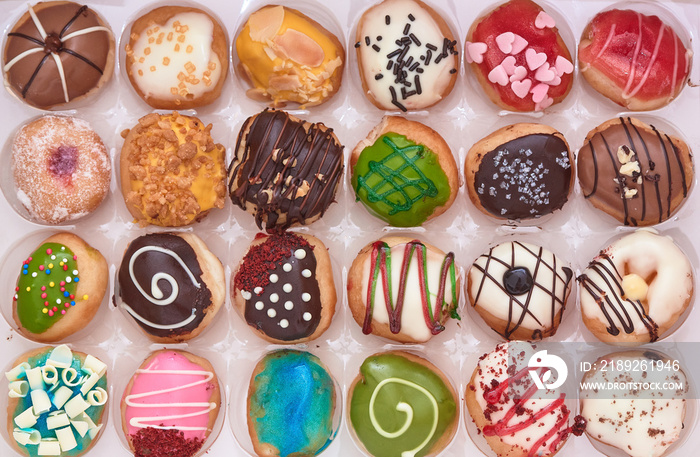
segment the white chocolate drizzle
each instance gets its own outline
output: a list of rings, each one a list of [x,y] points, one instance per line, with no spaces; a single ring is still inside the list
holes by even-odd
[[[416,390],[427,397],[433,409],[433,419],[429,433],[424,440],[414,449],[401,452],[401,457],[413,457],[428,444],[437,430],[439,414],[439,409],[437,401],[433,395],[425,388],[413,382],[400,378],[390,377],[379,382],[372,393],[369,404],[369,413],[371,422],[377,433],[386,438],[393,439],[400,437],[406,432],[413,422],[413,409],[407,402],[399,401],[396,406],[397,411],[402,412],[406,415],[406,419],[403,425],[397,430],[393,432],[389,432],[384,429],[376,418],[374,405],[379,392],[385,385],[393,383],[400,384],[410,387]]]

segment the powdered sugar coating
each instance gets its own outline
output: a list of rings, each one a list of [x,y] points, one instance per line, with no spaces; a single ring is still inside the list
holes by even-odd
[[[87,121],[70,117],[47,115],[25,125],[16,134],[12,147],[12,168],[18,201],[29,211],[32,218],[44,223],[55,224],[79,218],[93,211],[103,200],[109,189],[111,173],[111,163],[106,147]],[[76,151],[66,155],[65,150]]]

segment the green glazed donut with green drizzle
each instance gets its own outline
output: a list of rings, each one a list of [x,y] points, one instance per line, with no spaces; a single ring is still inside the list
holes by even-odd
[[[102,254],[77,236],[65,231],[51,236],[42,242],[22,263],[13,296],[13,317],[20,333],[32,340],[45,343],[59,341],[87,326],[97,312],[105,294],[108,280],[108,265]]]
[[[458,416],[457,397],[452,385],[438,368],[428,361],[416,355],[401,351],[390,351],[369,356],[360,367],[360,372],[350,388],[348,398],[349,416],[354,434],[367,452],[375,457],[421,457],[435,455],[442,451],[452,439],[455,434]]]
[[[352,184],[357,200],[361,201],[371,213],[393,226],[400,227],[410,227],[419,226],[446,211],[452,204],[457,195],[459,184],[457,166],[449,146],[437,132],[421,123],[396,116],[387,116],[356,147],[351,155]]]

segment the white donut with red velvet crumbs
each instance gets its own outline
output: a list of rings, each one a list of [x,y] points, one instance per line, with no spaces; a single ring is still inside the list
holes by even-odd
[[[408,111],[421,110],[434,105],[447,96],[454,86],[459,67],[457,43],[449,27],[442,17],[429,6],[419,0],[385,0],[366,11],[361,18],[357,28],[355,45],[363,88],[368,99],[379,109]]]
[[[511,0],[497,7],[475,21],[468,34],[465,46],[465,57],[485,92],[494,103],[507,110],[525,112],[540,111],[562,101],[572,88],[574,67],[571,55],[559,33],[555,19],[538,5],[530,0]]]
[[[558,378],[546,375],[547,361],[542,360],[542,352],[529,343],[508,342],[497,345],[493,352],[484,355],[480,358],[465,392],[465,401],[471,417],[478,429],[498,457],[550,457],[558,452],[571,434],[579,436],[584,432],[585,422],[581,416],[577,416],[567,407],[565,393],[548,389],[538,390],[529,372],[536,372],[546,385]]]
[[[48,224],[57,224],[79,218],[95,210],[104,199],[109,189],[111,176],[111,163],[106,147],[98,135],[86,121],[71,117],[47,115],[37,119],[23,126],[16,135],[12,147],[12,167],[17,199],[26,209],[33,220]]]

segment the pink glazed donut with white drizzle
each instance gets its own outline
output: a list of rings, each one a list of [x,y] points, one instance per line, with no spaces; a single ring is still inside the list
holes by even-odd
[[[218,379],[211,363],[205,359],[184,351],[170,350],[161,350],[151,354],[135,372],[124,392],[121,403],[122,428],[132,451],[136,456],[162,457],[174,455],[181,457],[191,457],[199,453],[215,426],[221,403],[221,396]]]

